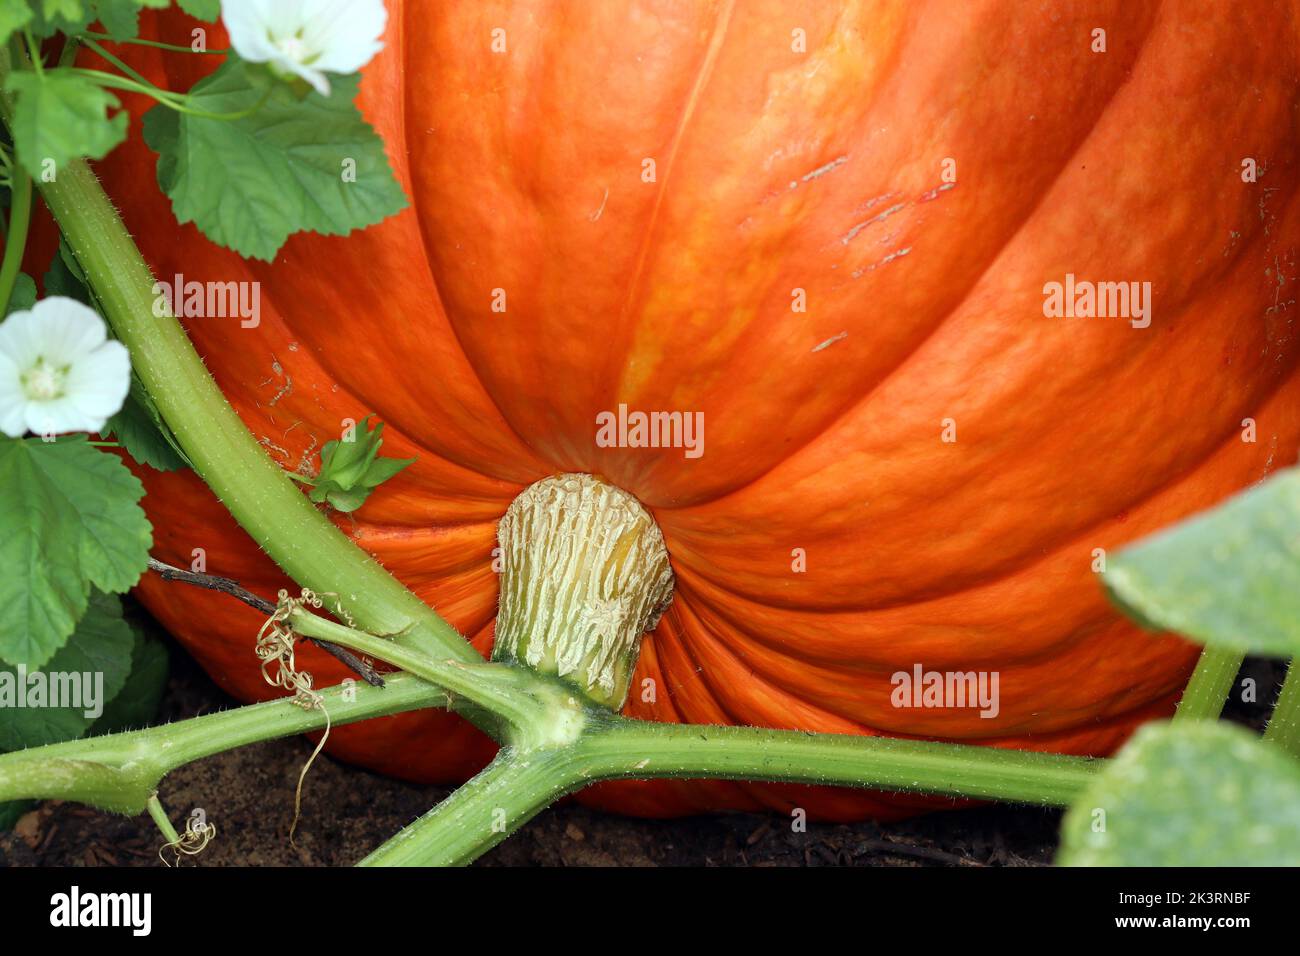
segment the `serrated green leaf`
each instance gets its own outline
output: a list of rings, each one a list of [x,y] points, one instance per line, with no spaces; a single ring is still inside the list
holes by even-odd
[[[152,722],[157,713],[166,686],[169,670],[168,654],[163,642],[147,636],[137,629],[134,633],[135,641],[130,660],[130,671],[121,690],[110,700],[102,715],[89,729],[88,735],[95,736],[144,727]]]
[[[1161,723],[1144,726],[1082,793],[1064,817],[1059,864],[1073,866],[1294,866],[1300,859],[1300,763],[1241,727],[1210,721],[1179,724]]]
[[[91,23],[92,15],[90,9],[82,0],[31,0],[34,16],[29,25],[35,36],[43,38],[48,37],[57,32],[73,34],[82,32]]]
[[[0,575],[0,661],[36,667],[48,661],[67,640],[87,606],[89,586],[81,567],[81,524],[77,512],[70,507],[62,491],[48,483],[25,442],[0,438],[0,486],[6,490],[0,497],[0,565],[6,572]]]
[[[84,15],[84,5],[83,0],[40,0],[42,14],[48,19],[61,18],[68,20],[75,20]]]
[[[138,503],[144,494],[143,486],[118,458],[89,446],[84,440],[73,438],[51,443],[28,440],[40,451],[33,456],[49,482],[60,489],[81,518],[82,532],[81,554],[83,571],[92,584],[104,591],[123,592],[134,586],[147,567],[149,549],[152,542],[152,527]]]
[[[92,15],[103,27],[105,32],[117,40],[135,39],[139,32],[139,14],[142,4],[139,0],[92,0]]]
[[[32,667],[43,666],[65,642],[85,610],[92,583],[104,591],[123,591],[134,585],[146,567],[153,530],[138,503],[144,488],[117,458],[88,444],[83,436],[66,436],[51,444],[38,439],[0,440],[0,521],[0,589],[0,661]]]
[[[37,297],[37,290],[34,280],[25,273],[19,273],[16,280],[5,314],[6,316],[14,312],[30,310],[35,304]]]
[[[21,29],[31,21],[33,15],[29,3],[25,0],[0,0],[0,44],[7,43],[14,32]]]
[[[313,92],[300,99],[289,87],[231,55],[223,67],[193,87],[191,107],[217,115],[255,111],[237,120],[215,120],[193,115],[165,116],[156,108],[145,115],[145,142],[159,154],[158,179],[181,223],[194,222],[210,239],[247,257],[271,260],[290,235],[301,230],[339,236],[376,223],[406,207],[406,198],[391,172],[382,142],[354,105],[359,79],[355,76],[334,77],[329,98]]]
[[[215,22],[220,15],[220,0],[178,0],[180,8],[190,16],[209,22]]]
[[[1198,641],[1276,657],[1300,655],[1300,471],[1291,469],[1217,507],[1132,546],[1112,557],[1102,580],[1115,602],[1146,625],[1180,633]]]
[[[103,713],[105,706],[124,688],[131,666],[134,634],[123,618],[119,598],[94,592],[87,611],[66,644],[37,672],[0,667],[0,710],[6,717],[0,724],[0,750],[14,750],[74,739],[81,736]],[[37,683],[44,685],[43,700],[32,697]],[[76,699],[69,700],[62,696],[77,687]],[[54,688],[63,686],[57,701]],[[56,702],[72,706],[53,706]]]
[[[101,158],[122,141],[126,135],[127,117],[123,111],[109,117],[107,112],[120,104],[113,94],[86,78],[65,70],[47,70],[42,76],[32,72],[11,73],[5,87],[16,94],[13,122],[11,127],[18,158],[29,174],[38,179],[43,175],[45,162],[52,161],[57,170],[79,157]]]

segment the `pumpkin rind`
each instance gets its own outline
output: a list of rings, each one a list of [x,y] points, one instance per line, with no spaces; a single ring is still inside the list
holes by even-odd
[[[648,718],[917,736],[1082,753],[1108,753],[1141,721],[1167,713],[1196,656],[1187,643],[1141,633],[1109,607],[1092,573],[1095,549],[1108,550],[1211,504],[1296,458],[1300,427],[1292,283],[1296,273],[1296,28],[1291,4],[972,3],[761,0],[688,4],[651,0],[539,7],[500,0],[390,3],[388,46],[363,77],[362,108],[385,139],[413,208],[350,238],[296,237],[273,264],[246,263],[176,224],[152,180],[153,158],[136,138],[102,165],[106,184],[160,276],[262,282],[262,325],[190,319],[190,333],[237,411],[287,468],[300,468],[350,419],[373,412],[386,423],[384,454],[419,459],[339,524],[487,652],[496,602],[494,526],[521,487],[554,472],[595,473],[635,495],[659,521],[678,581],[674,604],[646,643],[626,712]],[[208,567],[271,595],[284,581],[193,476],[145,474],[159,557],[185,564],[203,547]],[[420,712],[335,730],[333,753],[420,781],[460,779],[490,756],[490,744],[452,716]],[[147,579],[141,597],[225,688],[243,700],[269,697],[251,651],[257,616],[227,599]],[[602,785],[581,799],[643,815],[795,804],[844,819],[929,803],[908,798],[719,782]],[[1070,274],[1097,281],[1150,281],[1154,321],[1045,318],[1042,285]],[[890,677],[919,663],[930,670],[997,670],[1001,711],[893,708]],[[597,447],[595,415],[619,408],[704,412],[706,452]],[[167,58],[170,86],[184,89],[204,67],[197,58]],[[306,652],[319,683],[344,676],[332,658]],[[187,42],[189,22],[162,16],[163,37]],[[132,49],[131,61],[156,76],[164,59]],[[1242,158],[1258,162],[1259,182],[1242,182]],[[505,29],[507,53],[492,52],[492,29]],[[1093,29],[1106,29],[1107,52],[1091,51]],[[805,290],[807,312],[791,311],[792,290]],[[1258,441],[1241,440],[1244,418],[1256,421]],[[956,183],[941,179],[944,159],[956,159]],[[492,311],[494,289],[506,290],[507,312]],[[793,30],[804,30],[808,52],[792,51]]]

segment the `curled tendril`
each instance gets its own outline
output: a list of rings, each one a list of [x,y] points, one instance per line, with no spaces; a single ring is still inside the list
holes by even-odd
[[[324,696],[314,689],[311,674],[297,668],[295,654],[296,633],[290,622],[293,612],[302,607],[321,608],[324,604],[323,597],[334,597],[336,601],[331,611],[344,619],[350,627],[354,623],[334,593],[320,595],[304,587],[299,597],[293,598],[283,589],[279,591],[276,610],[259,631],[255,652],[262,664],[263,677],[269,685],[292,692],[292,702],[306,710],[321,709],[326,721],[324,733],[300,772],[294,798],[294,814],[289,836],[292,845],[300,816],[302,788],[305,776],[327,741],[331,730],[330,716],[324,705]]]
[[[216,826],[211,823],[199,823],[195,815],[187,819],[185,831],[174,841],[164,844],[158,851],[159,858],[167,867],[179,866],[182,856],[196,856],[201,853],[216,835]],[[167,849],[173,850],[175,863],[169,863],[164,854]]]

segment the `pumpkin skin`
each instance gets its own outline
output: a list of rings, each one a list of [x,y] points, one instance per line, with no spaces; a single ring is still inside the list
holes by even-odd
[[[365,71],[360,105],[381,134],[413,207],[349,238],[295,237],[273,264],[244,262],[174,222],[137,135],[100,170],[159,276],[261,282],[261,326],[214,318],[187,321],[197,347],[243,420],[287,468],[311,467],[320,446],[370,411],[386,422],[384,455],[419,459],[338,524],[487,653],[498,587],[491,564],[496,522],[522,486],[554,472],[593,472],[636,495],[660,522],[678,581],[674,604],[645,645],[626,712],[641,718],[921,737],[1084,754],[1110,753],[1141,722],[1169,712],[1197,654],[1186,642],[1142,633],[1108,606],[1092,570],[1095,556],[1210,505],[1295,459],[1300,430],[1294,303],[1297,74],[1294,11],[1288,3],[865,2],[817,0],[559,3],[391,0],[386,50]],[[800,806],[823,818],[884,817],[949,800],[711,781],[604,784],[579,799],[643,815]],[[287,583],[193,475],[144,472],[160,558],[186,565],[201,547],[208,567],[270,596]],[[332,754],[413,781],[459,781],[491,757],[492,743],[455,716],[422,711],[334,730]],[[227,598],[148,577],[139,596],[226,690],[244,701],[270,698],[251,649],[260,617]],[[1146,329],[1119,318],[1046,318],[1043,285],[1069,274],[1088,281],[1150,281],[1154,319]],[[924,669],[999,672],[1000,712],[893,707],[891,674]],[[628,409],[704,412],[706,451],[597,447],[597,413]],[[210,63],[133,49],[123,55],[173,88],[186,88]],[[301,658],[323,683],[347,676],[333,659],[310,649]],[[154,35],[187,43],[192,22],[164,14]],[[1259,182],[1242,182],[1243,156],[1258,162]],[[492,52],[493,29],[505,29],[507,53]],[[941,180],[945,158],[956,159],[957,183]],[[1106,53],[1092,52],[1094,28],[1106,29]],[[1255,420],[1257,441],[1242,441],[1244,418]]]

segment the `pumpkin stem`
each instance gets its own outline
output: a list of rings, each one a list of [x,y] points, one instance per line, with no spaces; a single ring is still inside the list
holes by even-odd
[[[566,474],[545,479],[526,488],[510,506],[498,527],[503,569],[493,660],[521,664],[535,671],[558,676],[594,702],[618,711],[626,699],[643,634],[655,627],[671,600],[674,580],[662,534],[648,511],[630,494],[588,474]]]

